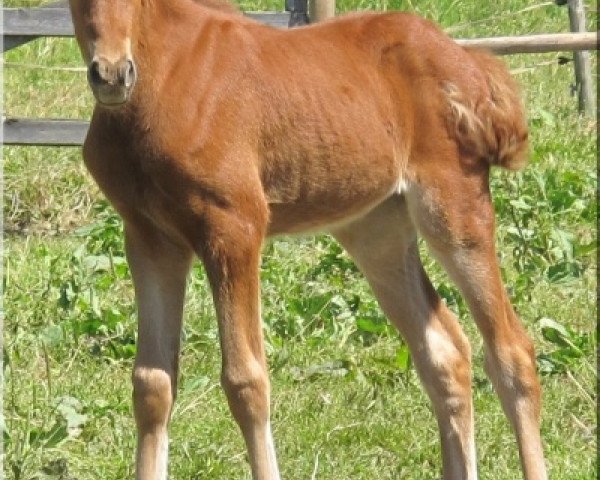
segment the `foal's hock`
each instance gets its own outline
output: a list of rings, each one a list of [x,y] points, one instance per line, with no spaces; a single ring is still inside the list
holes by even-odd
[[[261,328],[258,275],[261,246],[267,236],[317,230],[332,233],[355,259],[387,316],[406,339],[439,423],[445,479],[471,480],[477,477],[475,452],[469,342],[452,314],[440,299],[420,264],[416,235],[421,235],[462,291],[485,341],[487,370],[515,432],[525,479],[544,480],[546,476],[539,430],[540,394],[532,345],[511,306],[500,277],[494,246],[494,216],[488,183],[489,169],[495,165],[515,169],[526,163],[527,131],[517,90],[503,65],[486,53],[461,48],[429,22],[412,15],[397,13],[351,15],[314,26],[284,31],[257,24],[239,15],[231,5],[211,0],[70,0],[76,35],[89,71],[88,80],[97,102],[83,152],[86,166],[124,220],[127,252],[139,311],[139,340],[133,375],[135,414],[138,432],[136,472],[137,480],[167,480],[167,429],[176,391],[180,334],[186,277],[194,254],[204,262],[215,301],[222,351],[222,386],[245,439],[254,480],[276,480],[279,476],[269,420],[269,386]]]

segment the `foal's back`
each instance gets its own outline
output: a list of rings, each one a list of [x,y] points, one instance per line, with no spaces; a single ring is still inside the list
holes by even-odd
[[[485,76],[470,53],[457,45],[430,22],[410,14],[393,13],[389,14],[358,14],[307,28],[287,31],[278,31],[253,25],[247,30],[258,52],[255,58],[256,78],[261,83],[257,96],[261,114],[259,156],[261,160],[263,186],[271,211],[271,234],[315,229],[361,215],[388,196],[401,190],[415,173],[409,166],[437,151],[450,148],[447,117],[449,109],[447,94],[448,85],[469,96],[472,104],[480,103],[489,95]]]

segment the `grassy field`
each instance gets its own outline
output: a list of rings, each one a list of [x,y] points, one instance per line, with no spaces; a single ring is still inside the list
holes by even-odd
[[[4,148],[4,478],[15,480],[77,480],[133,478],[134,427],[132,415],[130,377],[136,341],[135,316],[129,271],[124,260],[121,223],[84,170],[79,149]],[[282,475],[286,479],[439,479],[441,464],[436,422],[400,337],[388,328],[366,284],[346,254],[327,236],[312,238],[281,238],[266,245],[262,268],[264,324],[273,390],[273,422]],[[551,479],[584,480],[596,478],[597,459],[596,420],[596,122],[578,117],[570,86],[573,81],[572,64],[558,65],[559,53],[506,58],[523,87],[531,132],[532,153],[529,167],[521,173],[494,172],[492,181],[497,213],[499,254],[504,276],[514,303],[536,345],[544,396],[542,431]],[[185,321],[180,392],[172,421],[170,474],[173,479],[245,479],[250,477],[243,444],[218,383],[220,364],[216,325],[203,267],[196,265],[190,278]],[[72,40],[41,39],[4,55],[4,109],[7,116],[87,118],[93,105],[76,45]],[[399,9],[419,12],[461,37],[567,31],[568,23],[566,8],[546,4],[523,11],[537,2],[518,0],[497,2],[442,0],[337,0],[340,12],[358,9]],[[477,443],[481,479],[516,479],[520,476],[515,442],[482,366],[482,342],[458,292],[435,263],[426,257],[426,267],[442,296],[459,317],[473,344]],[[245,10],[281,9],[281,1],[241,0]],[[34,0],[7,0],[5,6],[39,4]],[[596,17],[589,13],[589,30],[597,28]]]

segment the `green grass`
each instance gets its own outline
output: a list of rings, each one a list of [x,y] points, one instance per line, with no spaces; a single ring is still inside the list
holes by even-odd
[[[131,479],[135,440],[131,406],[130,374],[135,347],[135,315],[129,272],[124,262],[120,222],[85,172],[78,149],[4,148],[4,209],[5,231],[4,270],[4,473],[6,479]],[[329,480],[386,478],[439,479],[441,462],[435,420],[413,368],[406,364],[402,340],[383,325],[383,318],[365,282],[339,247],[328,237],[274,240],[265,249],[262,272],[264,320],[273,391],[273,424],[283,478]],[[497,209],[499,258],[512,299],[536,345],[544,395],[542,430],[551,479],[584,480],[596,478],[596,195],[596,122],[577,117],[576,99],[569,95],[572,65],[558,66],[558,54],[512,56],[506,60],[523,86],[533,145],[530,166],[518,175],[496,170],[491,180]],[[190,279],[186,310],[180,391],[171,426],[171,479],[225,479],[250,478],[244,447],[218,384],[220,357],[212,303],[202,267],[197,264]],[[87,118],[93,106],[83,71],[64,70],[81,67],[77,45],[71,40],[41,39],[5,54],[5,115],[13,116]],[[405,9],[417,11],[465,37],[568,30],[567,10],[551,5],[514,15],[510,14],[534,3],[523,0],[496,2],[338,0],[339,12],[354,9]],[[442,296],[458,315],[473,344],[477,445],[481,479],[519,479],[517,448],[500,406],[482,370],[482,343],[459,293],[429,257],[425,264]],[[249,10],[282,8],[278,2],[249,0],[241,4]],[[6,6],[40,4],[36,1],[12,0]],[[595,15],[588,14],[590,30],[597,26]]]

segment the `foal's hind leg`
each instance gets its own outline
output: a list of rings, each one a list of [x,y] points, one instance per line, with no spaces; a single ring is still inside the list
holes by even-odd
[[[134,281],[138,311],[138,344],[133,374],[134,408],[138,434],[138,442],[136,464],[136,480],[167,480],[168,423],[176,392],[181,323],[186,279],[192,256],[191,250],[175,246],[150,226],[133,225],[129,222],[126,226],[126,245],[128,261]]]
[[[367,279],[384,312],[397,327],[409,346],[419,375],[433,404],[439,427],[442,447],[444,480],[476,480],[476,468],[471,391],[470,348],[467,340],[454,316],[440,299],[424,272],[419,256],[415,230],[409,218],[404,199],[397,196],[389,199],[366,216],[350,225],[333,233],[353,257]]]
[[[516,435],[525,479],[530,480],[544,480],[546,476],[540,433],[540,386],[537,378],[533,345],[511,306],[501,280],[494,244],[494,212],[489,190],[487,166],[470,167],[448,164],[420,174],[421,183],[413,185],[407,195],[410,214],[432,251],[462,291],[485,342],[486,368]]]

